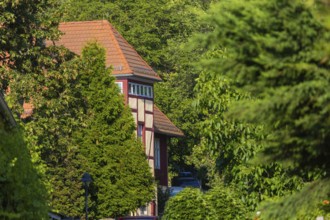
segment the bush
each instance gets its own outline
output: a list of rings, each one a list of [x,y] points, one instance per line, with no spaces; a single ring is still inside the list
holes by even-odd
[[[247,216],[247,210],[244,206],[242,202],[234,190],[228,187],[221,186],[217,186],[206,193],[202,193],[199,189],[191,188],[187,188],[182,191],[167,202],[163,219],[169,220],[182,219],[208,219],[212,220],[243,219]]]

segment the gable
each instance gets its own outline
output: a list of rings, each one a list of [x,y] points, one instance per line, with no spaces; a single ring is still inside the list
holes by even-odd
[[[82,50],[86,43],[95,41],[102,45],[106,50],[106,65],[113,68],[112,74],[116,76],[132,76],[146,78],[153,81],[161,81],[161,79],[158,75],[143,59],[135,50],[119,33],[107,20],[98,20],[96,21],[64,22],[59,24],[59,29],[63,34],[58,41],[53,42],[49,41],[46,42],[47,46],[53,45],[62,46],[79,55],[81,55]]]

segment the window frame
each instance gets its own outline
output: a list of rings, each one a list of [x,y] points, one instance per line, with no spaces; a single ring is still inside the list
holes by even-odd
[[[154,168],[157,169],[161,169],[161,164],[160,149],[160,138],[155,138],[154,143]]]
[[[123,82],[115,82],[118,87],[120,91],[120,93],[123,93]]]
[[[128,94],[130,95],[134,95],[142,97],[151,98],[153,98],[153,86],[149,85],[146,85],[137,83],[129,82],[128,85],[129,89],[128,90]]]

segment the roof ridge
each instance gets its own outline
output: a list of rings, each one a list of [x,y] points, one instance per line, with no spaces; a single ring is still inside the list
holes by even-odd
[[[104,19],[100,20],[90,20],[74,21],[64,21],[59,23],[61,24],[65,24],[74,23],[72,24],[81,23],[88,23],[86,22],[91,23],[98,23],[102,22],[109,23],[108,20]]]
[[[148,67],[153,71],[153,69],[142,57],[135,49],[126,39],[127,38],[125,38],[114,28],[112,24],[108,22],[121,37],[130,48],[134,51],[144,64]]]
[[[110,65],[114,68],[112,73],[116,76],[123,76],[127,74],[133,77],[141,77],[153,80],[154,81],[161,81],[161,79],[157,73],[153,69],[140,55],[135,49],[115,28],[113,24],[107,20],[80,21],[60,22],[59,29],[63,34],[57,41],[53,41],[55,45],[63,45],[76,54],[80,55],[84,44],[93,39],[94,39],[105,47],[106,51],[106,63],[108,67]],[[46,42],[47,45],[52,45],[51,42]]]

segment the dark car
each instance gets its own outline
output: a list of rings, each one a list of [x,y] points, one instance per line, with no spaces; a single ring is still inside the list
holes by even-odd
[[[201,185],[199,181],[195,178],[193,176],[191,172],[180,172],[178,176],[174,177],[172,180],[172,187],[169,188],[170,192],[170,196],[173,196],[177,194],[185,188],[188,187],[198,188],[201,189]]]
[[[198,180],[196,178],[192,177],[176,177],[178,178],[173,178],[172,186],[189,187],[200,188],[200,184]]]
[[[158,217],[156,216],[129,216],[125,217],[121,217],[117,220],[158,220]]]

